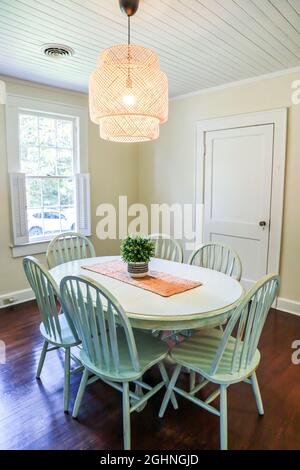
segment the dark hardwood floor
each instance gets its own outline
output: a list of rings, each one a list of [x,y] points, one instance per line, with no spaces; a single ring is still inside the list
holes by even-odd
[[[81,408],[78,421],[63,413],[63,354],[56,351],[48,353],[40,382],[35,379],[36,368],[43,340],[39,333],[39,316],[34,301],[11,308],[0,310],[0,339],[6,343],[7,363],[0,366],[0,449],[122,449],[122,424],[121,397],[119,393],[99,381],[88,387]],[[245,383],[231,386],[228,394],[229,420],[229,449],[300,449],[300,365],[293,365],[291,361],[291,344],[296,339],[300,339],[300,317],[271,310],[263,333],[260,345],[262,360],[257,373],[265,407],[265,417],[259,417],[256,411],[255,403],[250,386]],[[175,411],[169,406],[163,420],[158,418],[158,411],[163,396],[163,391],[152,398],[143,413],[132,413],[132,449],[180,450],[215,449],[219,448],[219,419],[187,401],[179,398],[179,410]],[[72,377],[71,396],[71,406],[73,405],[80,378],[78,374]],[[147,380],[154,383],[158,375],[154,370],[147,375]],[[187,381],[187,376],[182,375],[181,382]]]

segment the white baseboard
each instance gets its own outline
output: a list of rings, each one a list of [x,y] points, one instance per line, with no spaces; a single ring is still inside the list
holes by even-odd
[[[277,305],[276,308],[285,312],[293,314],[298,315],[300,316],[300,302],[278,297],[277,301]]]
[[[0,309],[3,308],[10,306],[15,305],[31,300],[35,298],[33,291],[29,288],[27,289],[21,290],[1,295],[0,296]]]

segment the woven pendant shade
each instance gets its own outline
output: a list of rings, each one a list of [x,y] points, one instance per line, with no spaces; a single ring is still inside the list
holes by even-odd
[[[91,120],[100,126],[100,135],[103,139],[120,142],[140,142],[156,139],[159,135],[159,125],[168,119],[168,83],[166,75],[160,70],[159,59],[154,52],[144,47],[136,45],[117,45],[103,51],[99,57],[96,71],[91,75],[89,88],[90,112]]]

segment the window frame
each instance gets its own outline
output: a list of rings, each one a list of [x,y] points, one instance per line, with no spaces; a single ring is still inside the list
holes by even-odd
[[[69,116],[63,115],[59,115],[52,113],[40,113],[42,112],[22,108],[18,106],[18,143],[19,161],[19,165],[21,165],[21,141],[20,136],[21,132],[20,123],[20,116],[21,114],[34,116],[38,118],[51,118],[54,120],[64,119],[72,123],[73,143],[72,141],[73,159],[72,164],[73,170],[72,175],[68,176],[50,175],[46,176],[42,175],[33,176],[35,175],[26,175],[26,181],[31,178],[34,179],[39,179],[43,180],[48,179],[73,179],[74,193],[75,198],[75,190],[76,186],[75,175],[80,172],[79,158],[80,154],[78,147],[79,140],[78,137],[78,131],[80,128],[78,121],[78,117]],[[33,239],[28,242],[32,244],[42,242],[49,242],[53,237],[59,233],[59,232],[53,234],[49,233],[39,237],[38,239]],[[39,145],[39,149],[44,146]],[[46,212],[55,212],[49,210]],[[43,226],[45,217],[43,219]],[[55,147],[57,151],[58,147]],[[44,212],[45,214],[45,207]]]
[[[75,176],[79,174],[88,174],[88,111],[87,107],[70,104],[64,104],[53,101],[12,94],[7,94],[6,117],[7,158],[8,174],[21,173],[20,133],[19,118],[19,112],[26,112],[45,117],[51,117],[58,119],[69,119],[73,121],[73,145],[74,149],[73,154],[73,167],[74,183],[76,187],[76,180]],[[11,242],[12,256],[14,257],[42,253],[46,251],[49,240],[54,236],[49,234],[49,237],[44,237],[40,240],[28,241],[30,242],[17,245]],[[13,239],[13,224],[11,218],[11,223],[12,241]]]

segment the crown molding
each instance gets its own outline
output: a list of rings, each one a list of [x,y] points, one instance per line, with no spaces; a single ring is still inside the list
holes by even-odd
[[[207,88],[192,92],[176,96],[170,98],[170,101],[175,101],[193,97],[227,89],[249,84],[264,80],[268,80],[295,73],[300,73],[300,66],[286,69],[271,73],[257,76],[237,81],[226,83],[222,85]]]

